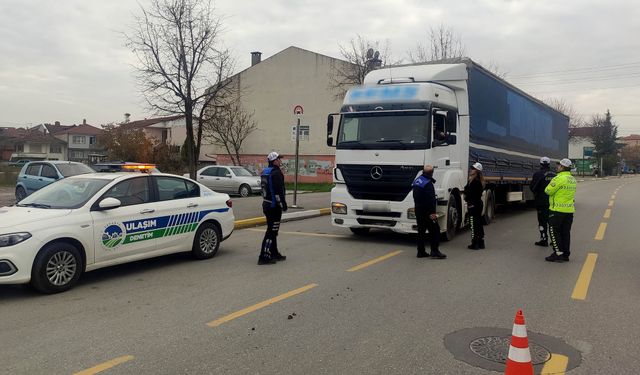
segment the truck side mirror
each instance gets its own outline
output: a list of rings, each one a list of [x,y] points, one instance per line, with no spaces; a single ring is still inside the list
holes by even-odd
[[[457,116],[457,112],[452,110],[448,110],[446,114],[446,132],[449,133],[456,133]]]
[[[450,134],[448,134],[447,137],[447,143],[450,145],[455,145],[457,143],[457,139],[456,135]]]
[[[333,139],[332,134],[333,132],[334,114],[329,114],[327,120],[327,146],[332,147],[333,147]]]

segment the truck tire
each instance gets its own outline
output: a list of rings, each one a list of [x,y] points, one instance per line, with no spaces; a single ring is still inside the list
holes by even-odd
[[[459,222],[459,211],[457,199],[454,195],[451,195],[447,206],[447,216],[446,229],[444,239],[447,241],[451,241],[455,236],[458,228]]]
[[[493,220],[495,217],[495,207],[496,209],[495,196],[493,190],[488,190],[487,193],[487,199],[484,216],[484,221],[485,225],[489,225]]]
[[[362,236],[366,235],[370,232],[370,228],[366,228],[358,227],[360,228],[353,227],[351,228],[349,228],[353,234],[360,236]]]

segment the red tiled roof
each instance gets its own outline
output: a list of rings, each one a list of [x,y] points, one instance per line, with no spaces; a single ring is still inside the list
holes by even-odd
[[[640,135],[634,134],[629,135],[631,136],[623,137],[622,140],[627,141],[640,141]]]
[[[14,141],[28,142],[55,143],[60,143],[65,144],[65,142],[56,138],[49,134],[46,134],[40,131],[36,130],[20,128],[2,128],[0,131],[0,135],[4,139],[11,139]]]
[[[120,126],[133,129],[136,128],[143,128],[162,122],[172,121],[180,119],[186,117],[183,115],[176,115],[172,116],[162,117],[140,120],[120,124]]]
[[[60,133],[65,131],[73,127],[75,125],[61,125],[49,124],[45,124],[45,126],[50,133],[53,134]]]
[[[47,125],[47,127],[52,134],[65,134],[88,135],[98,135],[103,133],[103,130],[91,125],[85,124],[78,125],[72,125],[68,126],[62,125]]]

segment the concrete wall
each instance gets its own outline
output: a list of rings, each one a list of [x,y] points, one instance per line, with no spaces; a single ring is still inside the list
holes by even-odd
[[[303,155],[299,157],[299,175],[298,182],[303,183],[333,183],[334,156],[328,155]],[[265,155],[249,154],[243,154],[241,157],[241,164],[259,175],[264,168],[268,165]],[[287,154],[283,154],[282,164],[286,182],[293,182],[295,175],[295,155]],[[219,154],[217,162],[218,165],[233,165],[229,156]]]

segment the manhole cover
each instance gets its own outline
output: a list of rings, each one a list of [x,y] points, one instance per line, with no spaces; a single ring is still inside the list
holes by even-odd
[[[504,337],[490,336],[488,337],[481,337],[472,341],[469,346],[473,353],[487,360],[500,363],[506,363],[510,345],[511,337]],[[531,341],[529,341],[529,347],[533,365],[541,364],[549,360],[552,354],[546,348]]]

